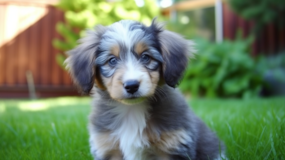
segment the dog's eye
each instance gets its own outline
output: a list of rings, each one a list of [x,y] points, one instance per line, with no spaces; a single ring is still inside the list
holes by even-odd
[[[143,54],[140,59],[141,59],[141,62],[144,63],[148,63],[150,60],[150,56],[145,54]]]
[[[109,65],[111,66],[115,66],[117,64],[117,60],[114,56],[113,58],[109,59]]]

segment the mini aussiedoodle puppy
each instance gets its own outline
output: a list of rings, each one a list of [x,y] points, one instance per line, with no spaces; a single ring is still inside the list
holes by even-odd
[[[94,31],[88,31],[86,36],[78,42],[81,42],[77,47],[69,52],[69,56],[66,62],[70,73],[75,83],[82,93],[89,94],[91,91],[94,95],[93,109],[90,116],[89,131],[91,152],[96,160],[191,160],[203,160],[224,159],[224,147],[217,137],[189,108],[182,95],[175,88],[185,69],[192,51],[191,42],[172,32],[164,30],[162,26],[153,21],[149,27],[135,21],[123,20],[106,27],[102,26],[97,26]]]

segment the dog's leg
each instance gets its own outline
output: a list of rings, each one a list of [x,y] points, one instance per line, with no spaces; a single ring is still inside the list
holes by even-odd
[[[185,160],[194,159],[195,157],[195,153],[196,147],[191,136],[187,131],[183,129],[178,129],[180,130],[168,131],[161,133],[159,140],[157,140],[154,144],[158,150],[157,152],[156,150],[157,159],[162,160]]]
[[[91,154],[94,156],[95,160],[122,160],[123,158],[122,154],[120,151],[117,143],[111,139],[109,133],[92,132],[91,130],[90,135],[89,143],[90,143]]]

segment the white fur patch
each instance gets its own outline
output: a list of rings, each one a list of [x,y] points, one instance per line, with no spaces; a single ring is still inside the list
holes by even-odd
[[[128,80],[141,80],[141,77],[146,73],[144,73],[137,69],[141,66],[137,65],[140,63],[130,54],[128,54],[128,58],[126,64],[125,64],[127,71],[126,71],[124,76],[123,77],[122,81],[124,82]]]
[[[126,160],[143,160],[144,158],[143,152],[145,147],[149,145],[147,139],[147,138],[143,133],[144,128],[145,130],[146,124],[146,120],[148,116],[147,109],[148,111],[148,109],[147,105],[143,104],[129,105],[121,105],[113,108],[111,112],[114,112],[118,115],[115,121],[120,124],[120,126],[115,132],[111,133],[111,134],[115,140],[119,141],[119,146]]]

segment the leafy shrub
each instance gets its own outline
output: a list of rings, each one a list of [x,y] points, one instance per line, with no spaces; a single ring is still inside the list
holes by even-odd
[[[99,24],[105,25],[109,25],[117,21],[124,19],[128,19],[140,21],[146,24],[150,24],[151,20],[155,17],[159,15],[159,9],[155,1],[151,0],[144,0],[139,2],[143,2],[139,8],[134,0],[125,0],[115,1],[109,2],[105,0],[60,0],[56,7],[64,11],[65,18],[65,22],[60,22],[56,24],[56,29],[59,34],[63,36],[63,40],[59,39],[53,39],[53,46],[64,52],[61,53],[57,54],[56,60],[61,66],[66,57],[64,53],[66,51],[71,49],[75,47],[79,38],[84,35],[86,29],[89,28],[89,29]]]
[[[213,44],[208,41],[200,39],[196,41],[197,45],[196,47],[198,51],[194,59],[191,60],[186,71],[183,80],[180,85],[180,89],[184,92],[190,92],[191,96],[221,97],[240,97],[247,98],[254,97],[258,96],[262,86],[263,85],[262,74],[256,71],[256,62],[251,58],[248,49],[252,39],[242,40],[237,40],[233,42],[226,40],[221,43]]]

